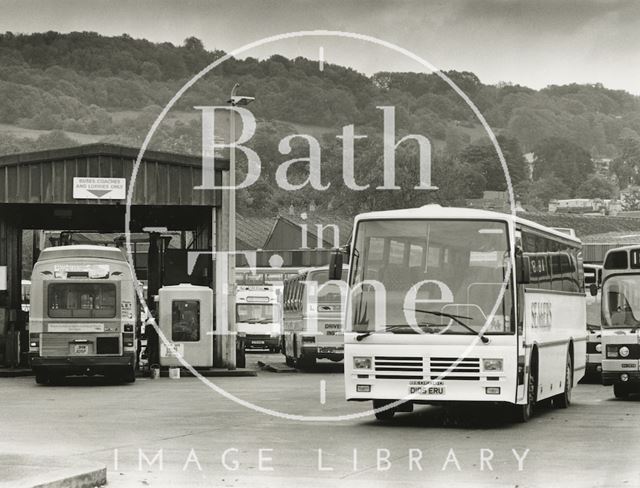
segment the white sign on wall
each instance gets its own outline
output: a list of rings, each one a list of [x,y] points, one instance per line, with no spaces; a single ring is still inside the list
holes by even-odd
[[[0,266],[0,290],[5,291],[7,290],[7,266]]]
[[[121,200],[126,198],[126,178],[101,178],[79,177],[73,177],[73,199],[98,199]]]

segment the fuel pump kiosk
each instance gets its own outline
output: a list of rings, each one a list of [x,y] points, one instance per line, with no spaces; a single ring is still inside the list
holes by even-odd
[[[177,351],[192,367],[203,368],[213,368],[213,304],[213,289],[206,287],[187,284],[162,287],[159,291],[159,327],[169,342],[169,347],[160,339],[160,366],[177,367],[182,366],[175,355]]]

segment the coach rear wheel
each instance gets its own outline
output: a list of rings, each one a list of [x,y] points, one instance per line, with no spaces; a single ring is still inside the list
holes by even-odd
[[[565,409],[569,407],[571,403],[571,399],[573,378],[573,372],[571,355],[567,354],[566,368],[565,379],[565,387],[563,393],[560,394],[554,397],[554,404],[559,408]]]

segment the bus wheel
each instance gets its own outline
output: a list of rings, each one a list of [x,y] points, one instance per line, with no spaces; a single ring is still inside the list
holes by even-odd
[[[529,377],[527,387],[527,403],[523,405],[515,405],[514,410],[514,415],[516,422],[525,423],[532,417],[535,403],[536,403],[537,383],[536,375],[537,371],[535,363],[531,363]]]
[[[130,367],[132,368],[128,369],[123,377],[124,382],[127,383],[134,383],[136,379],[136,376],[135,367]]]
[[[38,385],[44,385],[48,384],[49,380],[49,376],[46,373],[42,372],[36,372],[35,375],[35,380]]]
[[[307,370],[315,368],[316,364],[316,360],[315,356],[309,356],[303,355],[296,360],[296,367],[303,370]]]
[[[246,353],[244,349],[238,349],[236,352],[236,367],[239,368],[246,368]]]
[[[617,383],[613,385],[614,396],[619,399],[626,399],[629,395],[629,390],[626,386],[626,385],[619,383]]]
[[[394,402],[393,401],[383,400],[373,400],[373,409],[376,410],[374,414],[377,420],[389,420],[394,417],[395,412],[395,408],[389,408],[385,410],[378,411],[378,409],[382,408]]]
[[[571,403],[572,386],[573,378],[573,374],[571,354],[567,353],[566,369],[565,378],[565,387],[564,392],[554,397],[554,404],[559,408],[564,409],[569,407]]]

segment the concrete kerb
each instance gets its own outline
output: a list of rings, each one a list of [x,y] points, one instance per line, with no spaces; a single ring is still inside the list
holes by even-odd
[[[97,463],[42,456],[36,456],[9,454],[0,454],[0,488],[91,488],[105,485],[107,481],[107,466]]]

